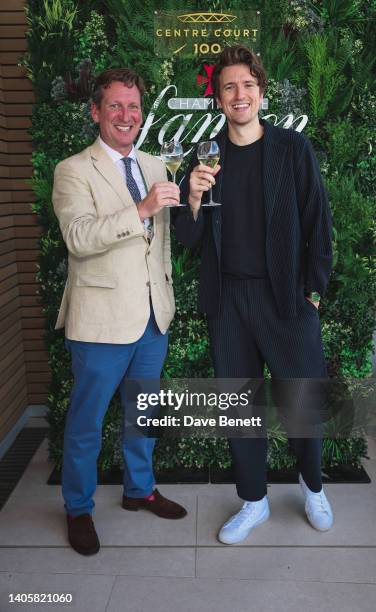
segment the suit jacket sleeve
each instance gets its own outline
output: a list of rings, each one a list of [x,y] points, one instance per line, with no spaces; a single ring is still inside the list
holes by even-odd
[[[114,213],[98,217],[95,205],[95,199],[89,182],[86,177],[79,174],[72,164],[65,161],[58,164],[55,170],[54,183],[52,198],[55,213],[58,219],[63,237],[69,252],[78,257],[84,257],[105,252],[120,241],[144,235],[144,228],[135,206],[125,207]]]
[[[332,219],[327,197],[316,158],[309,140],[305,140],[300,157],[296,180],[298,202],[300,210],[300,220],[305,249],[304,258],[305,262],[304,271],[304,288],[307,293],[317,291],[320,295],[324,295],[328,283],[332,265]]]

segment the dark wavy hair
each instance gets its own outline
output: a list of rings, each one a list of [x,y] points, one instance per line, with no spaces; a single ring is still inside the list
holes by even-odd
[[[109,87],[112,82],[122,82],[126,86],[130,88],[135,85],[139,89],[141,99],[145,91],[145,87],[143,79],[136,73],[130,69],[126,68],[122,68],[120,69],[109,69],[104,71],[98,75],[95,81],[91,98],[93,103],[98,107],[100,106],[103,96],[103,90]]]
[[[249,67],[251,75],[257,78],[258,84],[262,93],[264,92],[268,82],[266,73],[261,61],[255,52],[243,45],[234,45],[232,46],[226,46],[219,56],[212,74],[212,86],[215,98],[219,98],[219,77],[223,69],[226,67],[238,64],[245,64]]]

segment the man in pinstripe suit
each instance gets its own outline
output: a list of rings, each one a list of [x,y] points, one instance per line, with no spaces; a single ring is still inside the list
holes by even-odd
[[[331,235],[331,215],[316,159],[309,141],[295,131],[278,128],[259,119],[258,113],[267,81],[265,72],[258,57],[245,46],[225,47],[213,72],[212,84],[217,103],[227,117],[227,126],[217,137],[221,155],[221,166],[191,165],[181,187],[183,201],[188,199],[189,207],[178,214],[175,224],[178,239],[189,248],[202,240],[199,298],[199,309],[207,314],[212,355],[216,374],[219,378],[262,378],[265,363],[275,379],[310,379],[326,377],[318,309],[320,297],[325,291],[332,264]],[[224,524],[218,536],[222,543],[234,544],[246,538],[254,527],[269,518],[266,482],[266,462],[267,444],[265,437],[229,439],[238,495],[244,502],[241,510]],[[322,487],[321,474],[322,440],[317,438],[291,438],[290,444],[296,454],[307,517],[313,528],[324,531],[332,526],[333,514]],[[213,186],[213,199],[222,206],[201,208],[202,197]]]

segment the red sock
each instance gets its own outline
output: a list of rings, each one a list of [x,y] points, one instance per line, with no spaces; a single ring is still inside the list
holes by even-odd
[[[145,500],[146,499],[150,501],[154,501],[155,499],[154,493],[150,494],[149,496],[145,496]]]

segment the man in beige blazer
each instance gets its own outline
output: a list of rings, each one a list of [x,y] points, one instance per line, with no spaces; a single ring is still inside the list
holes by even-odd
[[[126,380],[130,378],[142,381],[159,379],[167,349],[167,330],[175,311],[171,274],[171,261],[168,205],[179,203],[179,189],[174,183],[168,182],[164,165],[159,159],[136,150],[133,145],[142,123],[141,101],[144,88],[142,79],[128,68],[104,71],[96,80],[92,100],[92,117],[99,125],[100,135],[93,145],[60,163],[56,167],[53,194],[53,204],[69,254],[68,277],[56,326],[65,328],[66,344],[71,353],[74,384],[65,428],[62,479],[62,489],[67,514],[68,538],[72,547],[78,552],[85,555],[97,553],[100,545],[91,516],[96,485],[97,459],[100,450],[102,421],[112,397],[119,386],[125,417],[133,402],[127,395]],[[152,466],[153,438],[124,435],[124,481],[123,508],[132,511],[144,508],[163,518],[182,518],[187,513],[180,505],[165,498],[156,490]]]

